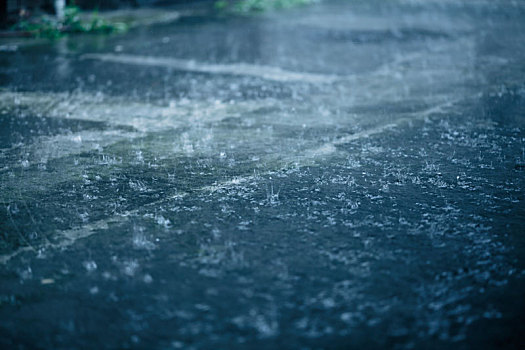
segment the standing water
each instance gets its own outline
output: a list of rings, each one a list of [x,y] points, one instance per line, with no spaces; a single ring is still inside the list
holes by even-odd
[[[141,349],[420,349],[523,348],[525,327],[525,172],[525,3],[517,1],[391,1],[335,1],[253,17],[219,17],[187,13],[177,21],[136,28],[120,36],[79,36],[48,42],[0,44],[0,343],[4,349],[136,348]]]

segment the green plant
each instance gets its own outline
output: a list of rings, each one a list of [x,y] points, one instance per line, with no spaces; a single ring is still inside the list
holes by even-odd
[[[36,37],[57,38],[69,33],[115,33],[127,31],[128,27],[124,22],[111,22],[104,19],[96,11],[92,13],[89,19],[83,19],[81,10],[76,6],[67,6],[64,13],[64,17],[62,21],[58,20],[54,17],[44,15],[39,17],[28,20],[21,21],[14,26],[13,29],[19,31],[27,32]]]
[[[219,0],[214,3],[214,5],[215,9],[220,10],[224,10],[229,6],[229,2],[224,0]]]

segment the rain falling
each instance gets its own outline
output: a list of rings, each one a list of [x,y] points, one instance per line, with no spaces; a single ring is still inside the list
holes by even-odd
[[[58,32],[30,29],[0,31],[0,348],[14,349],[523,349],[525,338],[525,1],[354,0],[288,1],[300,6],[263,7],[269,1],[113,1],[104,4],[120,8],[93,14],[89,27],[74,27],[71,2],[57,1]],[[89,13],[89,1],[78,1],[80,19]],[[259,3],[261,12],[239,11]]]

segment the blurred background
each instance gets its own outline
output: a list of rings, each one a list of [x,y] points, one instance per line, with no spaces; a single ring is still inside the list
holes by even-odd
[[[0,3],[0,20],[4,27],[17,21],[21,17],[25,17],[29,15],[43,13],[56,14],[57,7],[74,5],[86,10],[108,10],[126,8],[133,8],[151,6],[171,5],[185,3],[212,3],[214,0],[57,0],[2,0]]]

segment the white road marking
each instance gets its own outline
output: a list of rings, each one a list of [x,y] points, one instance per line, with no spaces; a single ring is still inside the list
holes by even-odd
[[[246,76],[251,76],[275,81],[284,82],[326,83],[331,83],[341,79],[338,76],[303,72],[290,71],[275,67],[243,63],[227,64],[213,64],[174,58],[166,58],[145,56],[127,55],[123,54],[119,55],[113,54],[83,54],[80,59],[88,59],[127,64],[147,66],[165,67],[183,71],[195,72],[213,74],[224,74]]]

